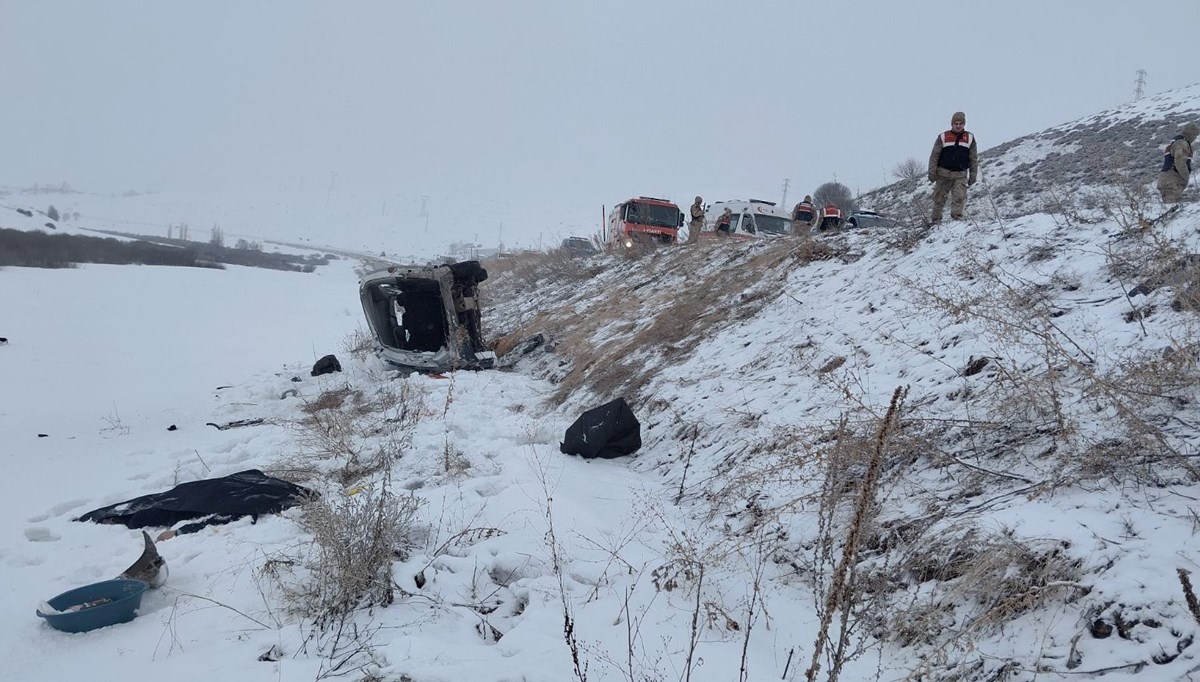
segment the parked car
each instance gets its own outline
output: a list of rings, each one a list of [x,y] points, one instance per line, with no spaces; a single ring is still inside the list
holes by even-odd
[[[464,261],[445,265],[400,267],[392,267],[364,276],[360,282],[360,296],[365,315],[375,339],[375,352],[382,360],[398,368],[421,372],[442,372],[455,369],[484,369],[493,367],[497,355],[484,344],[481,328],[481,316],[478,299],[478,284],[487,279],[487,271],[476,261]]]
[[[587,257],[599,253],[599,251],[590,239],[582,237],[570,237],[562,241],[561,248],[571,258]]]
[[[880,227],[885,228],[891,228],[898,227],[899,223],[890,217],[884,215],[873,211],[858,211],[851,215],[846,221],[845,226],[847,229]]]

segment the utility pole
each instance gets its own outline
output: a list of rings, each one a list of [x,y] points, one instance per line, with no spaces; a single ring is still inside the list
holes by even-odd
[[[327,190],[327,206],[329,205],[332,191],[334,190],[336,181],[337,171],[331,171],[331,175],[330,182],[329,186]]]
[[[1144,95],[1146,71],[1144,69],[1140,69],[1136,72],[1137,78],[1135,84],[1136,88],[1135,93],[1135,100],[1140,100]]]
[[[783,185],[783,190],[781,204],[782,207],[786,207],[787,199],[786,199],[790,183],[790,178],[785,178]]]

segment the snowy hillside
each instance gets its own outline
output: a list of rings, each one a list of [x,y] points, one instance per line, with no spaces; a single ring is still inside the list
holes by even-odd
[[[1033,134],[998,144],[987,139],[987,130],[975,131],[984,146],[980,154],[981,182],[971,189],[977,216],[983,213],[1010,218],[1043,211],[1073,211],[1082,207],[1095,208],[1100,202],[1113,202],[1113,190],[1152,186],[1162,159],[1162,149],[1186,122],[1200,120],[1200,83],[1145,98]],[[916,179],[903,181],[865,193],[859,204],[896,215],[913,226],[928,218],[931,190],[923,175]],[[923,168],[929,151],[914,155]],[[938,132],[930,133],[930,146]]]
[[[40,200],[32,201],[14,200],[11,194],[0,193],[0,228],[15,229],[25,231],[40,231],[52,234],[77,234],[86,232],[78,226],[73,215],[64,209],[60,214],[56,208],[52,215],[47,211],[55,205]]]
[[[711,243],[626,262],[610,260],[534,274],[517,270],[497,276],[494,326],[511,335],[509,361],[557,383],[553,399],[574,407],[620,395],[630,397],[653,435],[632,468],[657,475],[693,524],[690,547],[673,562],[727,555],[751,541],[772,556],[765,604],[803,585],[823,595],[850,528],[848,518],[894,390],[905,390],[898,423],[882,451],[874,505],[861,530],[852,625],[881,641],[885,672],[904,659],[924,679],[1033,679],[1037,670],[1079,675],[1146,673],[1146,679],[1190,679],[1199,670],[1193,645],[1200,618],[1177,573],[1200,568],[1196,537],[1200,476],[1194,457],[1198,424],[1196,274],[1182,254],[1196,253],[1200,209],[1193,205],[1158,232],[1140,233],[1108,221],[1080,225],[1061,215],[1031,215],[1005,223],[955,222],[924,234],[853,233],[824,240],[811,263],[791,241],[747,245]]]

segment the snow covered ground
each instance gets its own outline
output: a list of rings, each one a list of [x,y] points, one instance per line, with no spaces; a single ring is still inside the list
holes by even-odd
[[[83,265],[63,270],[0,268],[0,434],[0,458],[8,477],[0,527],[0,647],[6,679],[310,680],[337,677],[397,681],[804,680],[862,481],[876,480],[861,531],[846,622],[853,627],[842,680],[1198,680],[1200,615],[1180,577],[1200,575],[1200,415],[1196,253],[1200,251],[1200,206],[1192,203],[1148,228],[1134,214],[1155,218],[1165,209],[1153,198],[1129,209],[1003,217],[973,196],[969,220],[922,228],[821,235],[812,260],[792,239],[732,244],[719,241],[645,255],[497,264],[484,287],[485,335],[507,348],[502,370],[402,377],[354,347],[363,323],[353,260],[336,260],[310,274],[265,270]],[[303,584],[315,541],[299,508],[160,541],[171,579],[147,595],[136,621],[78,636],[55,631],[33,615],[37,604],[63,591],[119,574],[142,550],[138,531],[71,521],[86,511],[190,481],[254,468],[299,475],[328,501],[352,506],[388,490],[419,505],[391,566],[395,603],[359,610],[333,633],[296,614],[286,589]],[[643,447],[633,458],[587,461],[559,454],[558,441],[579,412],[616,396],[627,396],[642,424]],[[389,479],[354,475],[349,462],[329,457],[312,416],[356,412],[369,426],[351,435],[356,455],[395,454]],[[872,466],[875,438],[896,388],[907,389],[899,418]],[[331,352],[345,371],[312,378],[312,362]],[[42,215],[16,219],[6,213],[2,225],[38,230]],[[136,210],[118,220],[154,223]],[[254,423],[221,431],[207,424]]]
[[[632,306],[598,332],[597,345],[620,324],[643,325],[698,277],[746,262],[773,263],[760,280],[786,280],[759,312],[708,331],[691,353],[665,362],[661,349],[647,349],[641,361],[652,378],[635,402],[646,444],[634,459],[589,462],[558,454],[557,442],[578,411],[598,398],[586,383],[566,402],[553,398],[562,386],[537,378],[572,357],[555,353],[500,371],[403,378],[347,353],[345,340],[361,325],[352,263],[340,260],[309,275],[262,270],[84,266],[70,270],[0,269],[3,393],[0,397],[1,452],[10,481],[3,504],[3,648],[11,680],[49,680],[119,669],[123,676],[242,680],[320,678],[341,660],[330,641],[291,613],[263,567],[308,548],[298,511],[212,528],[159,543],[172,572],[168,585],[147,595],[139,619],[82,636],[58,633],[33,616],[36,603],[73,587],[116,575],[141,551],[137,531],[70,521],[84,511],[193,480],[258,467],[269,470],[305,448],[292,425],[321,394],[350,387],[371,395],[407,389],[421,417],[407,436],[392,483],[423,501],[409,553],[394,565],[397,602],[356,616],[370,650],[345,665],[386,680],[563,680],[576,678],[563,632],[564,598],[588,680],[681,679],[710,680],[751,679],[803,679],[818,625],[819,577],[807,572],[802,554],[817,537],[815,506],[788,508],[787,495],[810,494],[822,472],[781,469],[737,491],[711,498],[755,462],[795,466],[798,443],[769,442],[790,429],[825,428],[855,408],[840,391],[853,382],[858,400],[880,411],[896,385],[911,384],[912,417],[955,417],[972,405],[944,397],[973,381],[958,370],[980,354],[1006,360],[981,329],[914,312],[904,283],[923,279],[952,292],[954,266],[964,252],[993,253],[1024,277],[1065,282],[1055,300],[1079,302],[1057,321],[1072,334],[1125,350],[1186,332],[1187,318],[1159,307],[1138,332],[1096,245],[1118,234],[1111,223],[1062,230],[1053,216],[1035,216],[1011,225],[953,223],[931,234],[912,251],[884,247],[872,232],[828,238],[843,257],[802,266],[763,255],[779,244],[705,245],[637,262],[601,257],[593,289],[547,283],[519,299],[495,300],[491,330],[514,333],[541,309],[608,309],[617,287],[670,294]],[[847,665],[842,679],[901,679],[923,665],[945,670],[964,659],[1019,661],[1010,679],[1034,679],[1036,665],[1072,677],[1113,667],[1110,679],[1190,679],[1195,676],[1194,624],[1181,597],[1175,569],[1197,570],[1194,481],[1176,477],[1159,488],[1101,480],[1032,492],[1024,480],[1040,480],[1054,467],[1016,450],[991,462],[966,454],[964,461],[1011,477],[982,474],[961,497],[952,479],[970,479],[971,469],[932,462],[893,471],[880,503],[883,519],[910,519],[943,504],[929,531],[1013,538],[1014,545],[1036,549],[1059,542],[1076,571],[1061,591],[988,639],[948,649],[949,663],[934,664],[928,648],[878,644]],[[954,596],[936,633],[966,623],[982,598],[960,579],[940,586]],[[1088,627],[1123,612],[1128,637],[1096,638]],[[313,378],[307,373],[315,358],[338,353],[346,372]],[[1199,213],[1193,208],[1173,223],[1177,239],[1191,239]],[[265,424],[220,431],[204,424],[260,418]],[[1054,258],[1029,261],[1028,248],[1055,245]],[[1145,671],[1136,663],[1169,654],[1170,661]],[[560,342],[571,339],[569,326],[544,329]],[[911,585],[913,604],[936,582]],[[848,357],[843,371],[825,369],[838,356]],[[328,478],[326,493],[352,494]],[[753,286],[732,300],[759,298]],[[1024,348],[1008,349],[1019,365]]]
[[[115,576],[141,551],[138,531],[70,521],[91,509],[193,480],[273,465],[299,449],[292,431],[276,424],[301,417],[300,406],[325,390],[408,381],[427,409],[398,468],[397,484],[425,498],[423,549],[394,569],[399,586],[418,594],[364,619],[385,628],[374,636],[378,662],[391,679],[562,679],[570,675],[568,651],[563,643],[561,593],[545,536],[552,518],[566,563],[563,575],[570,600],[580,602],[579,629],[585,642],[601,642],[618,667],[625,606],[611,581],[630,585],[632,609],[656,601],[643,569],[654,564],[662,537],[643,535],[647,505],[664,494],[658,481],[619,462],[587,462],[557,453],[557,441],[574,416],[544,412],[551,386],[518,373],[462,373],[443,378],[380,379],[381,369],[372,359],[359,364],[343,351],[343,341],[360,325],[355,276],[343,260],[309,275],[232,267],[225,271],[183,268],[83,266],[71,270],[0,269],[0,319],[10,343],[0,348],[5,390],[0,400],[1,451],[11,483],[3,501],[3,617],[11,624],[0,637],[9,680],[52,680],[106,670],[137,678],[166,675],[181,679],[314,679],[330,662],[304,643],[311,632],[289,615],[261,570],[266,561],[306,543],[294,522],[295,510],[256,522],[242,521],[163,541],[158,545],[171,570],[168,585],[145,596],[140,617],[132,623],[82,635],[57,633],[33,616],[37,603],[72,587]],[[639,636],[647,659],[662,656],[678,666],[686,632],[647,622]],[[347,372],[314,378],[307,374],[314,360],[327,352],[339,353]],[[495,529],[495,536],[462,548],[446,541],[468,528]],[[265,417],[271,424],[220,431],[204,424]],[[463,459],[453,473],[443,465],[447,450]],[[274,646],[284,653],[275,663],[256,660]],[[412,581],[418,572],[428,578],[422,591]],[[504,635],[481,634],[482,622]],[[774,660],[780,652],[766,646],[763,653]],[[671,606],[686,610],[686,597]]]

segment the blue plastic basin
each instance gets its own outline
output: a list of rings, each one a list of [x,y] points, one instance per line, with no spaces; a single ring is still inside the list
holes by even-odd
[[[130,621],[135,618],[148,584],[139,580],[115,579],[95,583],[71,590],[49,599],[47,603],[61,613],[47,614],[37,611],[37,615],[55,629],[73,633],[85,632],[107,626]],[[100,599],[110,599],[109,603],[69,612],[64,611],[70,607],[94,601]]]

